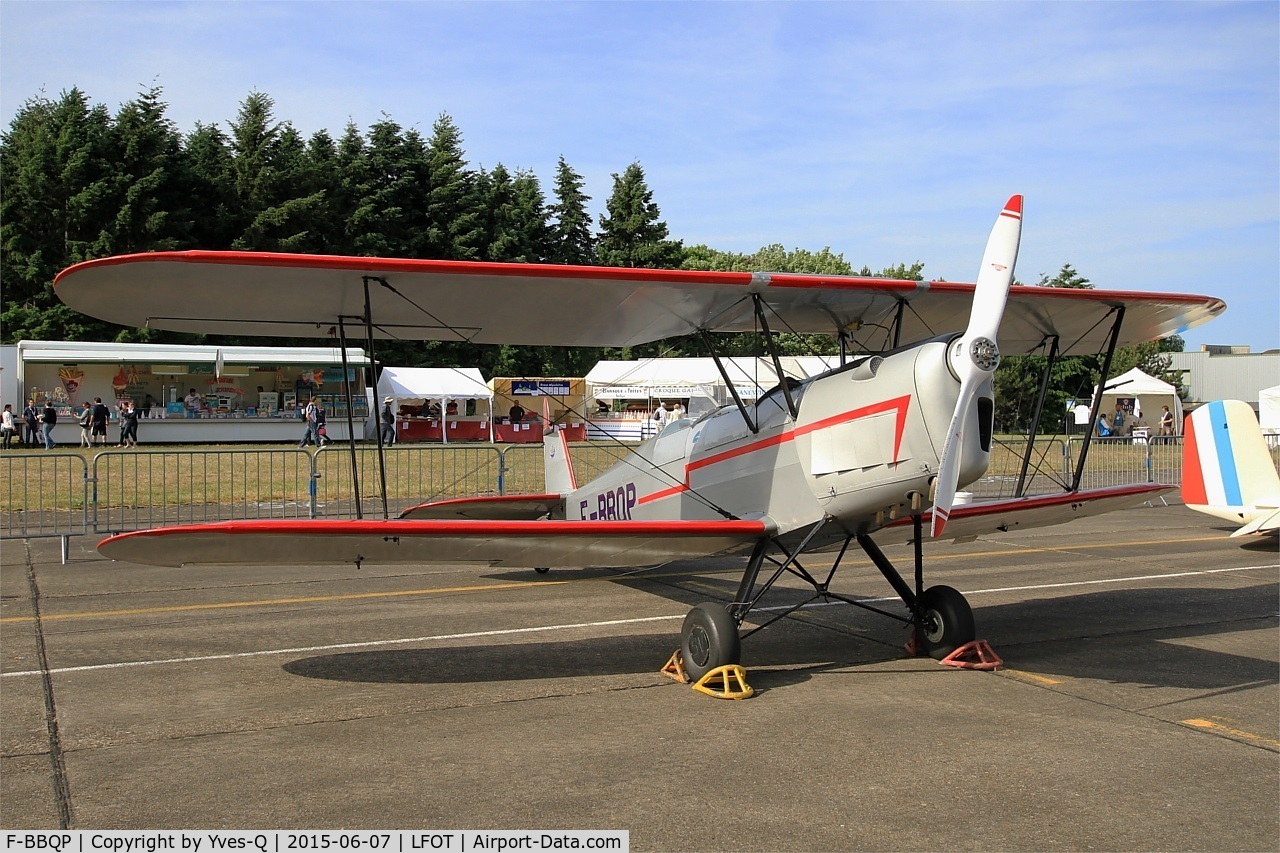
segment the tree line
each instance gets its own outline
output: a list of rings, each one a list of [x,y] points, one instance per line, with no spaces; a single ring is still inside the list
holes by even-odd
[[[325,129],[304,137],[289,121],[277,119],[271,96],[250,92],[225,128],[201,122],[184,135],[168,117],[161,87],[153,86],[111,113],[76,87],[55,98],[39,95],[24,102],[0,140],[0,279],[3,283],[0,337],[6,344],[26,339],[175,343],[255,343],[251,340],[124,328],[75,313],[53,296],[52,279],[61,269],[83,260],[127,253],[186,249],[262,251],[415,258],[719,270],[752,270],[871,275],[869,268],[854,270],[841,254],[771,245],[746,255],[672,239],[639,162],[612,174],[613,186],[598,222],[591,221],[584,179],[560,156],[548,195],[532,170],[473,166],[467,162],[461,131],[447,113],[434,120],[429,137],[386,116],[363,132],[351,121],[337,138]],[[487,375],[583,376],[600,358],[703,355],[701,342],[691,337],[624,349],[494,346],[449,342],[380,342],[379,361],[398,365],[477,366]],[[1008,358],[997,376],[1000,424],[1014,430],[1026,418],[1012,409],[1036,368],[1035,357]],[[1055,369],[1053,404],[1080,395],[1097,380],[1098,359],[1063,359]],[[836,341],[827,335],[781,335],[782,348],[790,354],[835,353]],[[1116,368],[1138,364],[1159,370],[1158,350],[1182,347],[1178,341],[1118,355]],[[726,355],[759,354],[758,336],[733,335],[722,340]],[[1056,277],[1038,282],[1050,286],[1092,286],[1068,265]],[[921,281],[924,264],[916,261],[875,273]],[[315,343],[280,339],[282,345]]]

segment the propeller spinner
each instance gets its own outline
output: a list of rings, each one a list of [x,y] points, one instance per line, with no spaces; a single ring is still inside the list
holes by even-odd
[[[976,284],[969,322],[965,332],[951,344],[947,354],[951,368],[960,381],[960,391],[944,444],[940,464],[931,524],[931,536],[941,535],[953,505],[959,473],[963,431],[976,427],[975,405],[979,389],[995,372],[1000,360],[997,336],[1012,280],[1019,246],[1022,218],[1022,195],[1014,195],[1009,199],[994,225],[985,250]]]

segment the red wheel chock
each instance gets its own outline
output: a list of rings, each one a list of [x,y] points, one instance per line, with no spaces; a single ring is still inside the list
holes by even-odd
[[[943,665],[957,668],[990,671],[1002,669],[1004,665],[1003,661],[985,640],[975,640],[958,648],[939,662]]]

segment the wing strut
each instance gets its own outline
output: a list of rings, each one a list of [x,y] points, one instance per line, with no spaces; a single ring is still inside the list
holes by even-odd
[[[897,349],[900,345],[900,338],[906,304],[906,300],[898,299],[893,328],[893,339],[892,348]]]
[[[371,281],[376,281],[387,287],[387,282],[382,278],[370,276],[362,276],[364,295],[364,322],[366,327],[367,341],[371,369],[374,374],[375,399],[374,404],[375,430],[377,437],[377,447],[378,465],[381,484],[381,499],[384,519],[389,519],[389,512],[387,494],[387,483],[380,411],[377,401],[377,365],[374,356],[374,346],[373,325],[369,285]]]
[[[798,409],[792,396],[790,386],[782,368],[777,343],[770,329],[765,314],[763,301],[758,293],[753,293],[752,296],[755,313],[759,322],[785,399],[789,413],[794,420],[798,415]]]
[[[1019,497],[1023,496],[1029,466],[1041,420],[1051,372],[1057,360],[1059,348],[1059,336],[1054,334],[1051,338],[1051,343],[1046,365],[1040,385],[1036,406],[1029,433],[1014,496]]]
[[[1073,493],[1079,490],[1084,468],[1101,405],[1102,399],[1114,354],[1116,349],[1120,331],[1125,314],[1125,305],[1120,305],[1114,309],[1116,316],[1112,326],[1096,392],[1091,406],[1089,422],[1086,429],[1080,456],[1077,462],[1070,489]]]
[[[712,358],[747,426],[753,434],[758,433],[759,429],[737,391],[734,383],[730,378],[727,371],[722,362],[720,356],[716,351],[709,333],[704,329],[699,330],[706,347]]]
[[[349,451],[356,515],[357,519],[363,519],[363,509],[360,488],[354,427],[354,403],[350,378],[351,374],[348,362],[344,317],[339,315],[338,322],[342,359],[344,393],[347,399],[346,413],[349,441]],[[373,370],[372,352],[370,353],[371,374]],[[376,376],[375,378],[375,409],[376,407]]]

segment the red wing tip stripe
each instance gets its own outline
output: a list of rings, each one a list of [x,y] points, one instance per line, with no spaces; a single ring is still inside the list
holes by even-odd
[[[1004,208],[1002,214],[1014,216],[1020,218],[1022,213],[1023,195],[1017,194],[1010,197]]]

